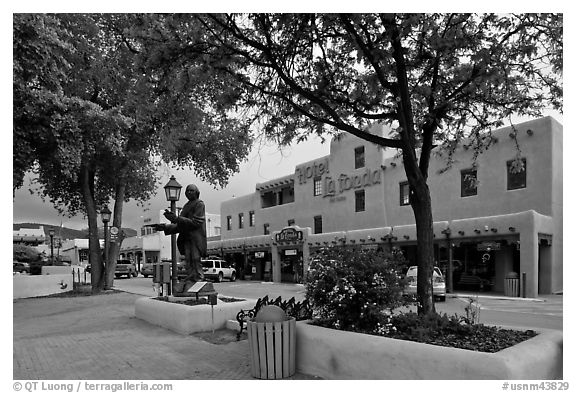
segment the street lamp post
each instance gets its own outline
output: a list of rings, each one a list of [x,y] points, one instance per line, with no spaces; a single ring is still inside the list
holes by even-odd
[[[173,175],[164,187],[166,195],[166,199],[170,202],[170,208],[172,213],[176,215],[176,203],[179,199],[182,186],[178,183]],[[168,293],[170,296],[177,284],[178,279],[177,266],[176,235],[172,233],[171,238],[171,257],[172,261],[171,278],[171,288],[168,288]]]
[[[447,228],[441,232],[446,236],[448,251],[448,261],[446,282],[447,286],[447,292],[452,294],[453,290],[453,250],[451,240],[451,228]]]
[[[55,232],[54,229],[50,229],[49,232],[50,239],[51,251],[51,261],[52,265],[54,263],[53,254],[53,241]]]
[[[103,280],[106,280],[106,268],[108,261],[108,241],[107,243],[108,235],[108,223],[110,220],[112,212],[108,208],[106,204],[101,211],[101,219],[104,225],[104,261],[102,275]]]

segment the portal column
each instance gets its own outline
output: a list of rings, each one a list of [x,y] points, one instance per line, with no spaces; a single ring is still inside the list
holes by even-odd
[[[281,282],[281,263],[279,255],[278,245],[273,243],[272,248],[271,246],[272,268],[272,281],[275,282]]]

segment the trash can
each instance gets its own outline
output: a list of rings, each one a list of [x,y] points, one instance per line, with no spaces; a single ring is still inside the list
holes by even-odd
[[[284,312],[279,306],[268,305],[261,308],[255,317],[247,323],[247,329],[250,352],[252,377],[263,379],[278,379],[290,377],[295,374],[295,332],[296,324],[295,318],[288,318]]]
[[[519,297],[520,289],[519,277],[518,273],[515,272],[511,272],[506,274],[505,279],[505,296],[514,297]]]

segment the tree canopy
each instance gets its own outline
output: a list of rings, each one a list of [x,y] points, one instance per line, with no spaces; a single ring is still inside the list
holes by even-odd
[[[240,103],[267,134],[284,143],[305,138],[311,133],[346,132],[383,147],[396,148],[401,154],[410,188],[410,203],[413,209],[417,231],[418,297],[419,313],[434,311],[432,295],[433,243],[431,200],[427,183],[429,164],[433,150],[445,154],[449,166],[456,148],[465,136],[477,155],[493,142],[490,131],[517,116],[538,116],[547,108],[562,110],[563,17],[558,14],[435,14],[224,14],[195,16],[210,34],[206,49],[218,68],[232,76],[245,89]],[[387,124],[394,130],[390,135],[379,136],[367,132],[368,125],[375,122]]]
[[[191,70],[172,79],[158,70],[146,55],[143,44],[146,31],[137,27],[147,26],[146,16],[126,14],[14,14],[14,156],[13,189],[22,187],[25,172],[32,171],[40,195],[50,200],[60,212],[71,215],[86,214],[90,233],[90,256],[95,277],[100,277],[100,255],[97,230],[98,209],[114,199],[114,226],[121,227],[123,202],[130,200],[145,201],[156,191],[158,178],[155,172],[160,159],[178,166],[192,167],[199,176],[213,184],[224,185],[232,172],[238,171],[238,162],[246,156],[250,141],[249,134],[228,120],[225,112],[230,111],[231,100],[221,100],[220,92],[207,74],[194,74]],[[116,261],[113,248],[111,260]]]

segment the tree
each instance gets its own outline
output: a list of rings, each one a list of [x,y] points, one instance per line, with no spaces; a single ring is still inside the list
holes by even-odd
[[[465,137],[478,154],[493,142],[489,130],[502,125],[514,115],[539,116],[545,108],[562,109],[562,15],[553,14],[496,15],[492,14],[275,14],[223,15],[192,15],[186,24],[202,23],[209,35],[202,48],[212,66],[234,78],[243,91],[239,105],[247,111],[253,124],[261,125],[266,134],[282,143],[302,139],[314,132],[320,135],[330,131],[343,131],[383,147],[397,149],[401,155],[410,189],[410,201],[417,229],[418,313],[425,314],[434,312],[431,282],[433,267],[433,242],[431,198],[427,182],[430,158],[435,147],[446,156],[448,165],[457,146]],[[171,54],[180,61],[201,44],[181,39]],[[366,132],[367,126],[374,122],[389,124],[395,132],[383,138]],[[184,23],[181,16],[173,19],[174,31],[181,31]]]
[[[116,257],[121,243],[116,243],[111,249],[105,283],[98,234],[98,210],[114,198],[113,225],[121,228],[123,202],[132,199],[145,202],[155,190],[157,181],[155,170],[160,157],[179,166],[191,166],[206,179],[215,183],[225,183],[230,173],[238,169],[238,161],[246,155],[249,139],[246,133],[234,134],[238,130],[232,125],[219,132],[228,123],[224,114],[215,120],[200,122],[211,117],[202,111],[211,104],[206,98],[176,96],[162,84],[164,80],[138,60],[139,44],[131,35],[129,27],[139,23],[141,16],[112,14],[98,15],[63,14],[55,15],[16,14],[14,21],[14,189],[21,187],[24,174],[32,169],[40,188],[38,192],[53,203],[61,213],[85,214],[88,219],[93,291],[112,286]],[[219,112],[226,112],[226,105],[220,105]],[[221,151],[236,142],[235,146],[228,151]],[[160,105],[167,100],[172,106]]]

